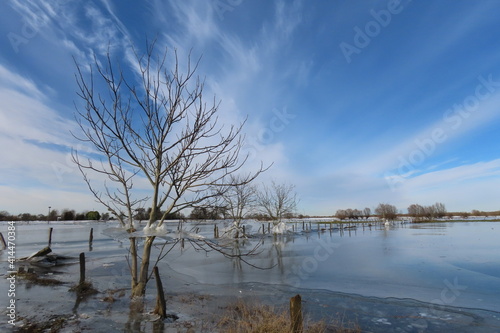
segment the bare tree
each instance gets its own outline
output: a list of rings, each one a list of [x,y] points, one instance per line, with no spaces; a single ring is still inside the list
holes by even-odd
[[[250,183],[242,182],[242,175],[231,175],[230,183],[236,184],[238,185],[230,186],[221,189],[220,196],[220,203],[227,211],[227,212],[234,221],[233,225],[225,232],[237,238],[241,236],[245,236],[244,232],[241,226],[241,221],[249,211],[251,209],[255,206],[257,198],[256,197],[257,191],[255,186]]]
[[[279,224],[284,216],[292,213],[295,211],[297,203],[297,196],[294,190],[295,186],[290,184],[278,184],[273,181],[270,187],[264,185],[257,195],[257,204],[262,213],[267,214],[274,224]]]
[[[365,209],[364,207],[363,214],[366,219],[368,219],[371,215],[371,209],[367,207]]]
[[[381,218],[389,220],[394,220],[397,216],[397,208],[393,205],[381,203],[382,204],[379,204],[375,210],[375,213],[381,217]]]
[[[361,218],[363,214],[363,212],[362,211],[358,209],[354,209],[353,212],[353,217],[357,220]]]
[[[444,204],[440,203],[435,203],[434,205],[426,206],[422,206],[417,204],[413,204],[408,207],[408,214],[414,217],[416,221],[420,221],[424,219],[431,220],[435,218],[441,218],[445,216],[447,212]]]
[[[414,220],[416,221],[420,221],[425,215],[425,211],[424,207],[418,204],[413,204],[408,207],[408,214],[416,219]]]
[[[254,179],[263,169],[238,179],[238,183],[231,183],[230,176],[242,167],[247,158],[240,158],[240,151],[243,143],[241,134],[242,125],[225,127],[218,124],[217,112],[220,104],[214,97],[208,105],[203,95],[204,82],[195,75],[199,61],[194,63],[188,58],[183,72],[176,51],[173,57],[173,66],[168,66],[168,51],[156,52],[155,42],[148,44],[145,55],[135,54],[134,72],[129,76],[108,53],[103,65],[96,56],[89,68],[90,74],[83,73],[85,68],[77,64],[78,94],[86,106],[77,109],[76,117],[81,129],[80,139],[90,144],[100,157],[91,155],[84,158],[75,151],[73,157],[95,198],[118,218],[122,224],[132,231],[134,207],[145,202],[151,207],[147,228],[154,229],[162,226],[167,215],[177,213],[186,208],[208,204],[215,199],[212,188],[244,184]],[[149,270],[151,251],[155,236],[146,236],[141,257],[131,248],[132,263],[132,296],[143,296],[151,274]],[[103,188],[93,184],[88,172],[108,178]],[[136,267],[138,257],[140,261],[140,271]],[[140,188],[136,188],[137,183],[144,183]],[[157,220],[158,213],[162,211],[161,218]]]
[[[336,211],[335,217],[339,218],[338,219],[342,220],[346,219],[348,215],[346,211],[347,210],[340,209]]]
[[[446,216],[447,212],[447,211],[444,204],[439,202],[437,202],[434,204],[435,210],[435,216],[438,218],[442,218]]]

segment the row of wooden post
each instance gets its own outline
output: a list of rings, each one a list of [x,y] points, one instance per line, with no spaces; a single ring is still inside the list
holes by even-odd
[[[262,234],[265,235],[266,233],[266,228],[267,230],[267,234],[271,234],[271,223],[267,223],[267,229],[264,222],[262,225],[260,229],[259,227],[259,231],[262,230]],[[302,230],[308,231],[312,230],[312,221],[311,223],[310,221],[308,226],[303,220],[302,225]],[[215,225],[214,223],[214,238],[219,238],[220,236],[219,232],[219,228],[216,223]],[[324,230],[332,230],[333,228],[333,223],[324,223]],[[292,231],[294,232],[298,230],[296,223],[292,224]],[[320,226],[321,226],[319,222],[318,224],[318,233],[322,230]],[[245,226],[243,226],[243,234],[245,234]],[[363,231],[364,229],[365,225],[363,223]],[[343,228],[338,228],[342,231]],[[349,227],[351,227],[350,224]],[[329,225],[328,227],[326,226]]]
[[[157,289],[157,295],[156,306],[154,312],[159,315],[162,319],[166,318],[166,302],[163,288],[161,279],[159,273],[158,267],[154,266],[153,270],[155,277]],[[85,253],[81,252],[79,256],[80,274],[79,285],[84,285],[86,277],[85,257]]]
[[[162,319],[166,319],[166,302],[163,288],[161,279],[159,273],[158,267],[154,266],[153,270],[155,277],[157,289],[157,295],[156,306],[154,312],[159,315]],[[83,285],[85,282],[86,276],[85,257],[85,253],[81,252],[79,256],[80,274],[79,285]],[[92,231],[91,234],[92,236]]]
[[[290,299],[290,307],[291,329],[291,333],[303,333],[303,319],[301,301],[301,295],[296,295]],[[158,315],[163,319],[167,317],[166,310],[166,301],[163,288],[162,282],[159,273],[158,267],[154,265],[153,271],[155,278],[157,290],[157,295],[156,304],[155,308],[154,313]],[[85,267],[85,255],[82,251],[79,256],[80,270],[80,276],[79,285],[85,283],[86,276],[85,275],[86,268]]]
[[[51,246],[52,238],[53,229],[51,226],[49,229],[49,235],[48,244],[49,248]],[[93,239],[93,228],[90,229],[89,240],[89,245],[92,245]],[[1,236],[1,232],[0,234]],[[2,237],[3,239],[3,236]]]
[[[290,299],[291,332],[296,333],[303,333],[303,317],[302,313],[301,296],[297,295]],[[166,302],[162,283],[157,265],[153,269],[155,277],[157,289],[157,297],[155,310],[154,312],[159,315],[162,319],[166,318]],[[85,253],[83,252],[79,254],[80,274],[79,285],[84,285],[86,278],[86,272]],[[49,228],[49,248],[51,244],[53,228]],[[93,238],[93,228],[90,229],[89,242],[91,245]],[[0,232],[0,238],[5,248],[6,246],[5,241],[2,234]],[[214,233],[218,236],[218,229],[216,225],[214,227]],[[270,230],[270,226],[268,226],[268,230]],[[265,230],[263,224],[263,230]]]

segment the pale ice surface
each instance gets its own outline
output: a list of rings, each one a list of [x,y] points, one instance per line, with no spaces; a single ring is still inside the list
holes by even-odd
[[[499,222],[465,222],[412,224],[381,226],[331,229],[311,220],[312,231],[298,220],[292,233],[289,223],[268,234],[268,224],[255,221],[243,221],[249,239],[232,240],[227,238],[213,239],[214,224],[223,230],[232,226],[232,221],[189,222],[179,225],[178,221],[165,223],[162,230],[143,230],[145,223],[137,227],[136,236],[157,235],[153,255],[158,254],[163,246],[177,244],[159,266],[166,294],[170,295],[168,309],[183,318],[196,319],[196,314],[183,305],[187,295],[206,295],[211,302],[225,302],[237,298],[256,298],[263,302],[276,305],[287,304],[289,297],[301,293],[307,315],[317,319],[334,317],[338,312],[355,321],[365,330],[372,332],[500,332],[500,293]],[[28,316],[37,313],[47,318],[54,313],[76,313],[75,322],[95,330],[106,328],[108,332],[122,332],[128,321],[128,297],[116,297],[116,302],[109,304],[101,301],[107,290],[129,289],[130,281],[126,256],[130,234],[114,223],[82,223],[74,224],[18,223],[16,257],[27,256],[47,245],[47,228],[54,227],[51,247],[54,253],[77,257],[79,252],[85,252],[87,259],[87,276],[101,293],[88,301],[77,304],[67,290],[78,278],[78,265],[60,266],[40,272],[64,281],[66,285],[58,287],[33,286],[18,280],[17,304],[20,315]],[[215,251],[205,252],[194,246],[208,241],[219,245],[234,258],[230,259]],[[0,257],[2,272],[7,272],[7,252],[2,250]],[[147,298],[154,304],[154,281],[150,281]],[[5,279],[0,279],[0,294],[7,295]],[[88,232],[94,227],[94,241],[88,245]],[[0,306],[5,309],[7,297],[0,297]],[[174,241],[181,238],[188,240],[183,247]],[[213,307],[211,303],[195,309],[201,311]],[[0,225],[0,232],[6,235],[6,225]],[[196,297],[189,304],[202,302]],[[0,330],[6,327],[4,320],[0,325]]]

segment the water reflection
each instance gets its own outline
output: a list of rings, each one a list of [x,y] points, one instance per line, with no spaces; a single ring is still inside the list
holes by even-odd
[[[213,284],[242,283],[255,282],[287,285],[296,287],[358,293],[364,295],[383,297],[391,296],[412,298],[427,301],[438,298],[445,280],[453,281],[454,276],[468,285],[468,289],[453,304],[500,309],[494,298],[500,296],[500,280],[488,280],[480,269],[472,270],[473,266],[464,266],[456,263],[471,262],[481,265],[485,262],[500,266],[500,258],[491,259],[491,254],[499,250],[499,245],[489,233],[491,228],[485,230],[480,243],[466,238],[472,228],[467,224],[456,224],[449,228],[446,223],[436,224],[392,224],[388,227],[376,225],[345,229],[341,228],[306,227],[306,231],[235,242],[231,251],[236,257],[230,262],[213,254],[207,255],[210,260],[206,262],[189,251],[183,253],[183,258],[169,261],[169,265],[178,272],[189,275],[202,283]],[[238,257],[243,251],[255,246],[256,242],[262,242],[260,252],[245,259],[254,266],[273,268],[262,271],[244,264]],[[326,247],[332,252],[324,256],[317,251]],[[484,226],[473,225],[475,233]],[[490,277],[497,278],[497,272],[493,271]]]

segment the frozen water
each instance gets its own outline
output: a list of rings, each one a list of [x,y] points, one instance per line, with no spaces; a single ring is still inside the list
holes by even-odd
[[[182,249],[179,243],[159,265],[165,289],[170,298],[168,307],[184,318],[196,319],[196,314],[183,307],[186,295],[192,294],[203,295],[222,302],[241,297],[253,297],[274,305],[287,304],[289,298],[299,292],[303,297],[305,311],[313,318],[331,318],[340,313],[357,322],[365,331],[380,332],[496,332],[500,326],[500,265],[498,237],[500,222],[469,222],[410,224],[345,230],[320,228],[312,221],[312,230],[272,235],[267,234],[267,225],[254,221],[244,221],[246,232],[255,237],[241,240],[213,239],[214,223],[222,229],[230,227],[231,222],[213,221],[205,223],[185,223],[180,230],[178,222],[165,223],[162,230],[155,230],[159,245],[170,239],[187,238],[202,245],[206,241],[214,241],[235,259],[228,259],[216,251],[207,252],[201,251],[188,241]],[[68,294],[69,286],[78,280],[78,265],[71,265],[38,271],[42,274],[62,280],[66,285],[55,287],[36,286],[19,281],[16,295],[19,314],[26,316],[39,313],[41,319],[56,313],[77,314],[75,319],[96,330],[112,327],[109,331],[123,331],[131,319],[128,315],[128,298],[115,296],[115,302],[111,304],[101,301],[107,290],[129,290],[130,280],[126,257],[130,235],[116,224],[94,223],[69,224],[59,223],[49,225],[45,223],[25,224],[19,223],[17,227],[16,254],[18,258],[29,255],[47,245],[49,227],[53,227],[52,251],[77,258],[79,252],[86,252],[88,276],[96,288],[102,292],[87,302],[75,304],[75,298]],[[7,271],[7,254],[4,250],[0,255],[0,269]],[[148,299],[154,304],[154,282],[148,286]],[[0,279],[0,293],[7,296],[6,279]],[[89,229],[94,227],[94,239],[91,247],[88,242]],[[194,297],[188,304],[200,304],[200,310],[205,301]],[[0,305],[5,310],[7,297],[1,296]],[[153,256],[160,252],[161,246],[155,246]],[[0,224],[0,231],[6,234],[6,226]],[[253,250],[259,245],[253,256],[244,256]],[[265,270],[247,265],[242,261],[246,261]],[[0,330],[6,327],[5,320],[0,323]],[[137,235],[144,235],[142,228],[138,228]],[[297,223],[295,230],[301,229],[303,223]],[[290,230],[289,225],[279,230]]]

